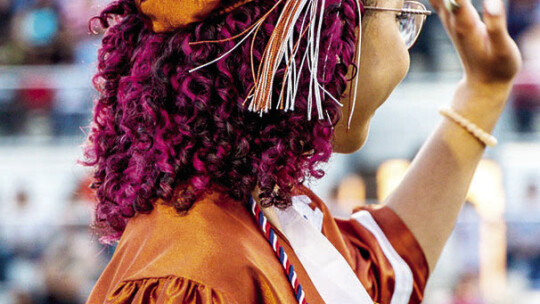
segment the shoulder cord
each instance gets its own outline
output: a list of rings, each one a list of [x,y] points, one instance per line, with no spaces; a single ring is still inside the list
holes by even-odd
[[[301,285],[298,280],[296,272],[293,265],[289,261],[284,249],[280,244],[275,232],[260,208],[257,204],[252,195],[250,198],[250,209],[258,225],[266,239],[268,240],[277,257],[284,269],[288,279],[293,289],[297,302],[303,304],[307,304],[305,297],[305,293]]]

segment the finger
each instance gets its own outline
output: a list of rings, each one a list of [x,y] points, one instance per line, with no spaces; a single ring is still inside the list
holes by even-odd
[[[483,20],[485,24],[489,39],[495,46],[504,46],[508,41],[509,35],[507,29],[506,17],[504,5],[502,0],[484,0],[483,6],[484,8]],[[495,49],[501,49],[496,47]]]
[[[432,2],[437,11],[437,13],[446,31],[454,42],[460,41],[463,43],[471,42],[478,39],[477,35],[478,31],[477,29],[483,27],[482,22],[478,13],[472,4],[470,0],[437,0],[439,1],[433,0]]]
[[[460,4],[455,0],[443,0],[445,8],[448,12],[452,12],[460,7]]]
[[[478,13],[472,4],[471,0],[454,0],[460,6],[450,11],[450,18],[453,29],[457,34],[470,34],[470,31],[478,25],[481,21],[480,17]]]
[[[445,8],[444,2],[448,0],[430,0],[431,5],[436,13],[443,24],[447,24],[446,23],[450,14],[450,11]]]

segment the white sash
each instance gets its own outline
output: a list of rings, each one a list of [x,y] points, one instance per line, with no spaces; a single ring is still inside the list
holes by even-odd
[[[373,301],[352,269],[345,259],[320,231],[319,231],[305,218],[294,208],[289,208],[282,210],[274,207],[275,212],[279,220],[284,233],[303,266],[325,303],[330,304],[356,303],[361,304],[373,304]],[[303,203],[293,199],[293,205]]]

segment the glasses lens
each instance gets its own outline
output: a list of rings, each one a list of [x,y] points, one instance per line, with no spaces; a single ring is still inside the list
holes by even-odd
[[[424,14],[411,13],[403,12],[403,18],[400,19],[400,32],[408,48],[412,47],[416,41],[419,35],[426,17],[426,15]],[[403,6],[403,9],[424,11],[426,10],[425,6],[420,3],[416,2],[410,2],[406,1]]]

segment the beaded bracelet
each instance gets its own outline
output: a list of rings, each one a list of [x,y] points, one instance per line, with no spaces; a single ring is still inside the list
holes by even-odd
[[[483,130],[473,123],[450,108],[443,107],[439,109],[439,113],[444,116],[450,119],[467,130],[471,134],[484,144],[491,147],[495,146],[498,142],[496,138]]]

